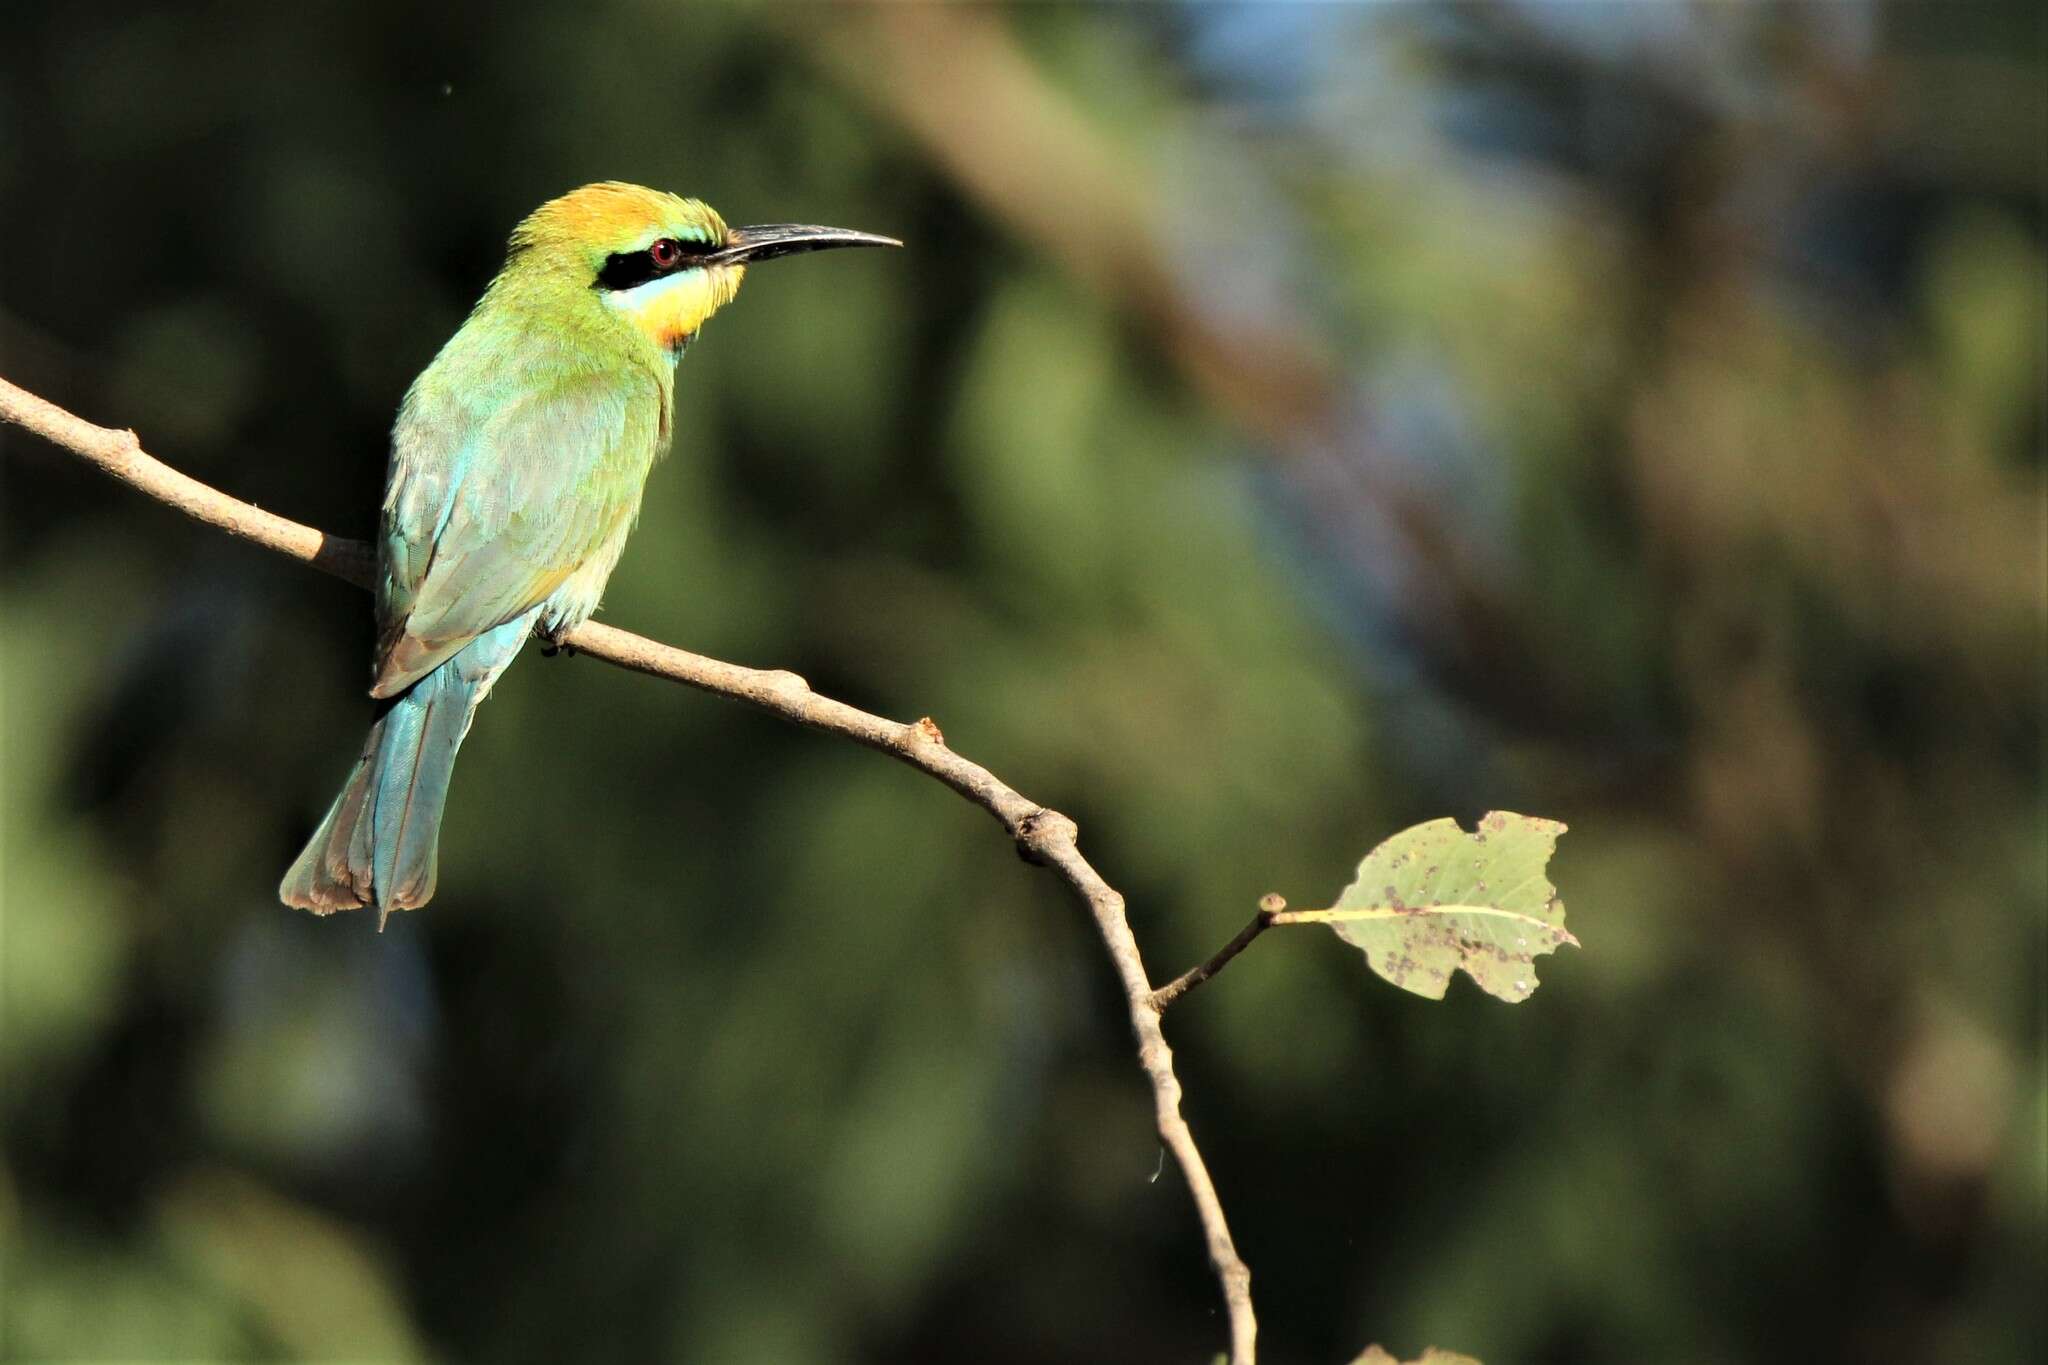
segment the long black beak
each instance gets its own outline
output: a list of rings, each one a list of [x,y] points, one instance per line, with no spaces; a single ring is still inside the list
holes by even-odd
[[[743,264],[803,252],[846,247],[901,246],[902,242],[889,237],[830,227],[789,224],[770,224],[728,229],[726,246],[704,259],[711,264]]]

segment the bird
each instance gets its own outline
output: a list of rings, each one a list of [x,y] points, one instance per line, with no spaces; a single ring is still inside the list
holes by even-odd
[[[795,223],[732,228],[702,201],[615,180],[581,186],[539,206],[512,229],[504,263],[466,319],[407,389],[393,427],[378,533],[372,725],[346,784],[279,886],[282,902],[320,915],[374,906],[381,931],[392,912],[424,906],[436,891],[439,831],[457,751],[481,702],[532,635],[555,645],[593,614],[636,520],[648,474],[670,445],[676,365],[708,319],[735,298],[751,263],[830,248],[902,246],[894,237]]]

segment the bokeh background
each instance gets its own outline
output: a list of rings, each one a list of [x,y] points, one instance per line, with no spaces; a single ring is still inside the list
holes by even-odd
[[[1161,980],[1220,945],[1265,891],[1325,904],[1372,842],[1418,819],[1513,808],[1570,822],[1554,871],[1585,950],[1545,960],[1536,998],[1511,1009],[1458,982],[1441,1005],[1395,992],[1320,929],[1273,935],[1170,1017],[1194,1122],[1254,1273],[1269,1361],[1340,1362],[1372,1341],[1511,1362],[2036,1360],[2046,1352],[2043,811],[2044,25],[2038,6],[1906,3],[1064,7],[220,4],[10,7],[0,48],[0,370],[232,493],[344,535],[371,529],[394,405],[492,273],[511,223],[568,186],[618,176],[703,195],[735,221],[814,220],[900,235],[910,248],[763,266],[684,362],[676,441],[608,600],[606,619],[723,658],[799,669],[826,691],[899,718],[934,715],[955,747],[1076,818]],[[482,711],[455,780],[436,903],[390,928],[284,912],[273,885],[340,781],[367,721],[368,601],[352,589],[203,530],[16,433],[5,441],[0,1356],[31,1361],[1206,1361],[1224,1329],[1185,1191],[1160,1158],[1111,975],[1083,917],[977,810],[876,755],[650,679],[530,652]]]

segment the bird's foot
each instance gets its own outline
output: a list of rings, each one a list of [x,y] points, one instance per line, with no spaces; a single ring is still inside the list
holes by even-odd
[[[552,658],[558,655],[569,658],[574,658],[578,652],[575,646],[567,642],[566,636],[571,632],[569,627],[553,633],[537,626],[535,633],[542,642],[542,656]]]

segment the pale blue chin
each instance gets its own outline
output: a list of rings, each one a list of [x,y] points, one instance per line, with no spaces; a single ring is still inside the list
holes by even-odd
[[[662,305],[677,301],[678,292],[694,283],[700,289],[704,287],[700,270],[693,268],[657,278],[627,289],[610,291],[604,296],[607,304],[620,311],[636,316],[641,316]]]
[[[607,306],[626,316],[649,340],[677,355],[709,317],[735,296],[745,271],[739,266],[690,267],[627,289],[611,291],[604,296]]]

